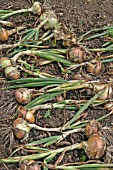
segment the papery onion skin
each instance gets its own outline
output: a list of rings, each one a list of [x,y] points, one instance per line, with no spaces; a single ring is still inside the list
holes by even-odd
[[[86,67],[86,69],[88,73],[99,74],[102,68],[102,66],[101,62],[96,60],[92,60],[90,64],[89,62]]]
[[[86,126],[86,135],[88,138],[95,134],[98,134],[100,131],[100,124],[97,120],[93,119],[94,120],[89,121]]]
[[[58,24],[58,20],[57,17],[54,12],[55,11],[49,11],[51,10],[44,12],[40,17],[40,21],[42,22],[47,19],[48,19],[44,26],[44,28],[45,30],[50,29],[56,28],[54,27]]]
[[[27,161],[20,164],[20,170],[41,170],[40,166],[38,165],[39,164],[32,160],[29,161]]]
[[[16,90],[15,93],[15,99],[19,102],[17,103],[23,104],[27,104],[31,101],[32,97],[32,95],[29,89],[25,88],[20,88]]]
[[[113,108],[113,102],[109,102],[105,104],[104,107],[106,110],[111,111]]]
[[[42,13],[44,9],[43,8],[42,4],[39,2],[34,2],[33,7],[32,5],[32,10],[34,14],[36,14],[40,16]]]
[[[94,92],[95,94],[103,90],[103,93],[102,94],[98,96],[98,99],[102,100],[111,99],[112,97],[112,91],[113,91],[111,86],[107,84],[98,83],[94,83],[93,86]]]
[[[18,129],[17,125],[18,127],[18,124],[22,124],[24,121],[22,118],[18,118],[14,120],[13,125],[14,136],[15,134],[16,138],[21,139],[23,139],[25,136],[26,134],[27,133],[23,130]]]
[[[35,115],[34,117],[35,110],[32,109],[30,110],[25,109],[23,106],[19,106],[17,112],[17,114],[18,118],[22,118],[26,120],[26,121],[30,123],[34,123],[35,121]]]
[[[79,47],[73,47],[69,49],[69,59],[74,62],[77,63],[81,63],[86,61],[86,54],[84,50],[83,50]]]
[[[87,142],[86,146],[85,151],[87,155],[90,159],[98,159],[102,157],[104,155],[106,147],[106,143],[103,137],[100,136],[96,134],[94,135],[92,135]]]
[[[9,79],[11,80],[15,80],[20,78],[21,77],[20,73],[17,68],[13,67],[14,66],[10,66],[8,67],[4,70],[4,72],[5,76]]]

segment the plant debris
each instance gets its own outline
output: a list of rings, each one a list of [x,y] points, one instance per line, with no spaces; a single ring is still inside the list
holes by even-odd
[[[2,142],[4,147],[8,147],[7,155],[3,150],[4,155],[0,158],[0,164],[6,167],[12,164],[21,170],[26,169],[36,170],[45,169],[68,169],[97,168],[101,168],[112,167],[113,160],[112,151],[113,142],[112,135],[112,125],[103,125],[103,121],[113,116],[113,103],[112,86],[113,80],[111,75],[112,73],[112,67],[111,63],[113,60],[112,52],[113,48],[112,38],[113,34],[113,25],[104,26],[100,28],[95,28],[84,33],[79,36],[67,28],[65,24],[61,22],[49,3],[47,6],[46,3],[34,2],[30,8],[14,10],[12,9],[8,9],[0,10],[0,23],[2,26],[0,30],[0,40],[2,43],[0,46],[1,51],[4,55],[0,59],[0,67],[2,82],[2,86],[0,89],[1,94],[6,93],[8,95],[12,89],[16,89],[7,103],[0,107],[1,110],[6,107],[8,115],[7,117],[2,116],[0,121],[1,125]],[[25,21],[24,25],[10,20],[13,16],[24,17]],[[94,42],[98,39],[101,43],[97,46],[89,42]],[[90,116],[90,114],[95,114],[96,111],[96,118]],[[30,20],[31,24],[27,23],[27,16]],[[68,158],[68,153],[73,153],[71,157]],[[74,152],[78,158],[74,158]],[[80,150],[81,154],[80,156],[78,150]],[[72,160],[76,160],[74,164]],[[1,99],[4,103],[4,98]],[[65,163],[65,157],[67,157],[66,161]]]

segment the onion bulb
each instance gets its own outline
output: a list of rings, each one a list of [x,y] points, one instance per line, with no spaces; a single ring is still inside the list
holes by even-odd
[[[9,34],[8,36],[8,31],[6,29],[2,28],[0,30],[0,39],[1,41],[5,41],[8,40]]]
[[[30,90],[26,88],[20,88],[16,90],[15,93],[15,98],[18,102],[22,104],[26,104],[30,102],[32,98],[31,90]]]
[[[25,26],[20,26],[22,27],[18,27],[14,29],[9,30],[2,28],[0,30],[0,40],[3,41],[4,41],[8,40],[9,36],[17,32],[18,31],[22,30],[26,28]]]
[[[12,66],[8,66],[4,71],[5,76],[9,79],[11,80],[15,80],[20,78],[20,73],[17,68]]]
[[[32,128],[28,126],[26,121],[25,120],[21,118],[18,118],[14,120],[13,124],[13,128],[14,134],[16,137],[16,138],[21,139],[25,139],[25,137],[27,137],[31,129]]]
[[[40,166],[37,164],[39,163],[37,163],[33,160],[28,160],[30,161],[26,161],[20,164],[20,168],[18,169],[23,170],[41,170]]]
[[[35,115],[34,117],[35,110],[32,109],[30,110],[25,109],[23,106],[19,106],[18,111],[17,109],[17,114],[18,118],[22,118],[26,120],[26,121],[30,123],[34,123],[35,121]]]
[[[87,72],[95,74],[99,74],[101,70],[102,66],[101,62],[96,60],[92,60],[91,62],[87,64],[86,68]]]
[[[86,135],[88,138],[92,136],[94,134],[98,134],[100,130],[100,124],[97,120],[93,119],[94,120],[89,121],[89,123],[87,123],[86,128]]]
[[[46,30],[48,29],[52,29],[58,24],[58,20],[57,17],[54,12],[55,11],[49,11],[51,10],[44,12],[40,17],[40,21],[42,22],[46,20],[47,18],[47,21],[44,26],[45,31]]]
[[[21,124],[25,121],[23,119],[19,118],[20,119],[15,119],[13,123],[13,127],[14,135],[19,139],[23,139],[25,137],[26,131],[18,129],[18,124]]]
[[[85,61],[86,61],[86,54],[84,50],[79,47],[73,47],[69,49],[69,59],[74,62],[77,63],[81,63]]]
[[[106,147],[106,143],[103,137],[100,136],[96,134],[94,135],[92,135],[87,142],[84,142],[85,147],[85,151],[88,157],[92,159],[97,159],[101,158],[104,154]]]
[[[1,58],[0,59],[0,66],[1,68],[5,68],[12,65],[11,60],[9,58],[5,57]]]
[[[35,14],[39,15],[40,16],[43,10],[43,7],[41,3],[39,2],[34,2],[33,6],[31,7],[31,11]]]
[[[113,108],[113,102],[109,102],[105,104],[104,107],[106,110],[111,111]]]
[[[98,98],[103,100],[110,99],[112,96],[112,87],[107,84],[95,83],[93,85],[94,89],[93,87],[94,91],[94,93],[97,93],[103,90],[105,91],[100,95],[99,94]]]

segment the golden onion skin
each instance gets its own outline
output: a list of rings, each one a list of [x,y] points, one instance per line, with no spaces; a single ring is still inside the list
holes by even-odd
[[[4,41],[8,40],[9,37],[8,32],[6,29],[2,28],[1,30],[0,28],[0,40],[4,42]]]

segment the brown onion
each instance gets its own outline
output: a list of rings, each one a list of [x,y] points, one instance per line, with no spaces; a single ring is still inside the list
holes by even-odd
[[[33,110],[28,110],[23,107],[24,106],[19,106],[17,112],[18,118],[22,118],[26,120],[26,121],[30,123],[34,123],[35,121],[35,115],[34,117],[35,110],[31,109]]]
[[[74,62],[77,63],[81,63],[85,61],[86,61],[86,54],[84,50],[79,47],[73,47],[69,49],[69,59]]]
[[[103,137],[100,136],[96,134],[94,135],[92,135],[89,139],[87,143],[85,143],[86,146],[85,151],[89,158],[94,159],[98,159],[102,157],[104,155],[106,147],[106,143]]]
[[[17,68],[12,66],[8,66],[4,71],[5,76],[9,79],[11,80],[15,80],[20,78],[20,73]]]
[[[41,170],[40,166],[38,165],[39,164],[32,160],[29,161],[26,161],[20,164],[20,170]]]
[[[24,119],[18,118],[14,120],[13,125],[13,127],[14,135],[17,137],[15,138],[22,139],[25,137],[26,134],[26,131],[18,129],[17,125],[18,127],[18,124],[21,124],[25,121],[23,120]]]
[[[107,84],[97,83],[93,83],[93,87],[94,93],[97,93],[102,91],[103,90],[104,90],[102,94],[98,96],[98,98],[104,100],[112,98],[112,91],[113,91],[111,86]]]
[[[15,119],[13,123],[13,127],[14,135],[19,139],[23,139],[27,138],[31,129],[31,127],[29,127],[26,121],[22,118],[18,118],[16,119]]]
[[[104,107],[106,110],[111,111],[113,108],[113,102],[109,102],[105,104]]]
[[[100,130],[100,124],[97,120],[93,119],[94,120],[89,121],[89,123],[87,123],[86,128],[86,135],[88,138],[92,136],[94,134],[98,134]]]
[[[95,74],[99,74],[101,70],[102,66],[101,62],[97,60],[92,60],[91,62],[87,64],[86,68],[87,72]]]
[[[0,39],[1,41],[5,41],[8,40],[9,34],[8,36],[8,31],[6,29],[2,28],[1,30],[0,28]]]
[[[22,27],[18,27],[14,29],[8,30],[7,30],[3,28],[0,29],[0,39],[1,41],[5,41],[8,40],[9,36],[17,32],[18,31],[22,30],[26,28],[25,26],[20,26]]]
[[[30,90],[26,88],[20,88],[16,90],[15,93],[15,99],[21,104],[26,104],[30,102],[32,98],[31,90]]]

